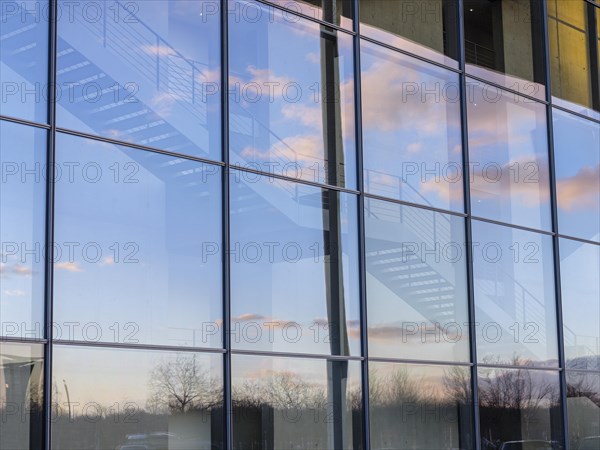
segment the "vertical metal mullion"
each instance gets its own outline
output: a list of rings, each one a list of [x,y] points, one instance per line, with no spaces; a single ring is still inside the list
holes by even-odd
[[[477,345],[475,319],[474,271],[473,266],[472,233],[472,217],[470,187],[470,174],[467,111],[468,106],[465,69],[466,65],[464,14],[463,0],[457,0],[456,6],[457,28],[459,51],[460,108],[463,162],[463,174],[464,208],[466,214],[465,225],[467,272],[468,305],[470,342],[471,374],[472,405],[473,449],[480,450],[480,418],[479,414],[478,385]]]
[[[584,6],[587,6],[587,23],[588,31],[587,36],[591,83],[592,109],[600,110],[600,64],[598,52],[598,37],[596,21],[596,15],[600,9],[595,5],[589,3]]]
[[[547,134],[548,146],[548,157],[552,222],[553,238],[553,259],[556,315],[558,346],[558,351],[560,386],[560,404],[562,420],[562,428],[563,442],[565,450],[569,450],[567,405],[566,398],[567,391],[566,380],[566,366],[564,348],[561,284],[560,275],[560,263],[558,219],[554,151],[553,118],[551,102],[552,97],[551,74],[548,29],[548,18],[546,2],[542,2],[541,7],[543,34],[545,73],[546,98],[550,103],[546,105]]]
[[[233,449],[232,418],[231,371],[231,338],[230,319],[231,315],[230,300],[230,182],[229,139],[229,97],[228,88],[229,84],[228,63],[229,54],[228,35],[228,0],[221,0],[221,88],[221,140],[222,158],[225,165],[222,170],[222,211],[223,273],[223,342],[225,351],[223,364],[224,384],[224,403],[223,407],[224,419],[223,448],[228,449]]]
[[[46,173],[46,190],[45,243],[46,252],[45,269],[44,303],[45,317],[45,336],[47,340],[44,350],[44,406],[43,445],[45,450],[51,450],[52,396],[53,333],[53,252],[49,250],[54,247],[54,195],[56,124],[56,81],[58,0],[49,0],[49,14],[48,77],[48,92],[50,93],[48,101],[48,122],[50,126],[47,138]]]
[[[370,418],[369,395],[369,371],[368,348],[368,332],[366,286],[366,263],[365,206],[365,194],[363,163],[362,116],[361,71],[360,52],[360,13],[359,0],[353,0],[353,28],[355,32],[353,49],[355,113],[357,175],[358,205],[358,234],[359,256],[359,273],[361,332],[361,352],[363,357],[361,377],[363,418],[363,449],[370,449]]]

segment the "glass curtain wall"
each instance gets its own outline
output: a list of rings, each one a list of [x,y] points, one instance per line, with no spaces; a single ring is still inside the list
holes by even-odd
[[[0,0],[0,449],[355,449],[598,450],[600,441],[600,81],[599,73],[600,5],[590,0],[182,0],[132,1]]]

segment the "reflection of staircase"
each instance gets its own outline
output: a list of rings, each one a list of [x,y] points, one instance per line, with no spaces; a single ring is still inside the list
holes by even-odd
[[[426,210],[404,206],[394,203],[386,203],[376,200],[366,199],[365,208],[366,221],[370,230],[369,249],[366,256],[369,273],[430,322],[441,326],[457,320],[456,305],[464,303],[464,299],[456,298],[457,292],[452,275],[443,264],[423,258],[423,250],[440,252],[440,247],[451,242],[450,220],[445,216]],[[428,204],[427,200],[407,183],[402,183],[402,187],[405,191],[409,190],[418,202]],[[390,242],[386,237],[397,235],[401,237],[401,241]]]

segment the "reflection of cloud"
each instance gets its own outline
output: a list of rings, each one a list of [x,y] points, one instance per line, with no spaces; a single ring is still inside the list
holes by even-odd
[[[3,276],[13,274],[19,276],[29,276],[33,274],[33,272],[30,268],[26,266],[21,264],[17,264],[11,265],[4,263],[0,263],[0,275]]]
[[[445,129],[439,125],[444,124],[453,119],[459,121],[458,103],[447,103],[442,95],[447,86],[451,84],[457,84],[457,78],[449,72],[444,80],[441,69],[439,75],[427,74],[420,70],[418,64],[407,57],[397,56],[394,51],[389,51],[392,59],[385,60],[378,49],[377,55],[368,55],[365,59],[372,60],[371,64],[362,74],[363,123],[366,128],[387,132],[392,132],[410,129],[425,133],[438,134]],[[456,109],[456,114],[450,114],[449,108]],[[425,90],[433,93],[423,97]]]
[[[589,167],[584,167],[574,176],[557,180],[557,198],[559,207],[567,211],[591,209],[596,210],[600,209],[600,195],[598,191],[600,184],[600,164],[595,168]]]
[[[407,153],[412,155],[421,152],[423,148],[423,143],[421,142],[415,142],[410,144],[406,146]]]
[[[270,320],[270,318],[266,316],[254,313],[245,313],[238,316],[231,317],[231,321],[234,322],[238,322],[259,321]]]
[[[380,341],[390,341],[408,343],[406,342],[417,341],[422,344],[434,343],[438,342],[439,335],[443,336],[448,342],[455,342],[466,339],[459,327],[455,326],[445,329],[438,323],[422,323],[418,324],[410,322],[399,326],[395,325],[378,325],[369,327],[368,332],[369,340]]]
[[[482,170],[482,166],[476,167],[472,172],[470,178],[472,189],[472,197],[480,199],[494,199],[509,202],[519,202],[525,206],[536,207],[543,203],[549,201],[548,168],[546,162],[537,159],[535,155],[522,155],[519,159],[512,160],[501,166],[496,164],[488,166],[488,170]],[[433,187],[432,183],[429,188]]]
[[[287,104],[282,107],[281,112],[286,120],[300,121],[304,125],[308,126],[320,131],[322,128],[322,112],[319,105],[311,106],[294,103]]]
[[[263,151],[254,147],[247,147],[242,150],[241,155],[246,158],[268,160],[277,159],[272,156],[276,155],[292,162],[310,165],[317,161],[322,161],[324,156],[324,152],[322,139],[318,136],[306,135],[300,135],[298,136],[292,136],[284,138],[280,141],[272,144],[269,150]]]
[[[16,289],[12,290],[4,290],[3,292],[6,296],[13,297],[22,297],[26,296],[26,292],[22,290]]]
[[[65,262],[61,263],[58,263],[53,266],[57,270],[64,270],[70,272],[74,272],[74,273],[83,271],[80,267],[78,263],[74,262]]]
[[[308,54],[307,52],[305,59],[310,62],[315,64],[319,64],[320,62],[320,57],[317,53],[313,52],[309,52]]]
[[[174,54],[173,50],[171,47],[163,45],[145,45],[140,47],[145,54],[164,56],[170,56]]]

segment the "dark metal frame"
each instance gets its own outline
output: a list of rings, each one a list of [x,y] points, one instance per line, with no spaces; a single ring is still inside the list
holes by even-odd
[[[140,150],[153,152],[222,167],[223,299],[223,348],[184,348],[160,345],[122,344],[53,340],[53,263],[51,254],[47,255],[45,263],[44,307],[46,327],[44,337],[39,339],[0,337],[0,341],[44,344],[44,407],[43,438],[45,449],[51,450],[53,345],[59,345],[201,352],[223,355],[224,392],[223,437],[224,448],[233,448],[231,375],[231,354],[305,358],[362,362],[363,421],[362,426],[362,443],[364,450],[370,448],[369,361],[457,366],[469,367],[471,372],[473,449],[480,450],[480,444],[477,367],[511,367],[478,364],[476,339],[472,241],[472,220],[482,221],[552,236],[555,292],[559,349],[559,368],[550,370],[560,373],[561,410],[565,449],[569,450],[566,392],[566,363],[564,347],[560,269],[560,238],[566,238],[600,247],[599,242],[559,234],[552,114],[554,108],[600,124],[600,119],[591,118],[562,106],[554,105],[552,99],[546,2],[541,1],[539,12],[542,26],[546,100],[541,100],[465,73],[465,56],[463,0],[456,0],[458,47],[458,68],[442,64],[360,35],[360,0],[352,0],[353,29],[349,30],[304,14],[298,14],[268,0],[256,0],[270,7],[288,12],[353,37],[357,186],[356,190],[261,172],[257,170],[229,165],[229,93],[227,88],[229,79],[228,0],[221,0],[220,22],[221,56],[221,138],[222,161],[215,161],[56,127],[57,34],[58,0],[50,0],[48,81],[51,91],[46,124],[7,116],[0,116],[2,120],[47,130],[47,154],[45,231],[46,247],[51,247],[54,241],[54,176],[57,132],[64,133]],[[361,356],[343,356],[232,350],[230,321],[231,313],[231,265],[229,252],[230,232],[230,173],[232,169],[270,176],[289,181],[356,195],[358,202],[358,228],[360,308],[361,314]],[[368,348],[366,271],[365,198],[372,198],[461,217],[465,218],[465,235],[467,243],[467,269],[470,346],[470,363],[463,363],[369,357]],[[463,166],[464,212],[451,211],[382,197],[365,192],[363,162],[360,41],[370,42],[459,74]],[[471,78],[546,105],[552,222],[552,231],[538,230],[472,216],[471,207],[469,171],[469,153],[466,78]],[[590,12],[600,13],[600,4],[592,0],[580,0],[586,2],[588,13],[589,39],[597,38],[594,18]],[[600,85],[593,89],[595,108],[600,100]],[[530,370],[549,370],[534,367]]]

